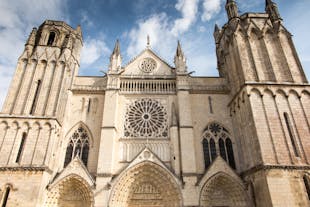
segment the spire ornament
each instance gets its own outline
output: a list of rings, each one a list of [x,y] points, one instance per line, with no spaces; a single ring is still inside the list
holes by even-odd
[[[151,36],[147,35],[147,44],[146,48],[149,49],[151,48],[150,43],[150,37]]]
[[[35,45],[35,41],[37,32],[37,28],[33,28],[31,32],[27,41],[26,45],[30,45],[34,46]]]
[[[187,73],[186,58],[181,47],[180,41],[178,41],[177,47],[176,54],[174,58],[174,61],[176,68],[177,73],[181,73],[182,74]]]
[[[236,4],[235,0],[227,0],[225,8],[227,13],[228,18],[229,20],[239,17],[237,2]]]
[[[122,59],[120,49],[120,44],[118,39],[117,38],[115,45],[115,46],[112,53],[110,57],[110,61],[109,72],[114,72],[118,73],[121,68]]]
[[[273,23],[276,22],[281,21],[282,19],[281,17],[276,3],[275,3],[271,0],[266,0],[266,4],[265,9],[266,13],[269,14],[270,19]]]

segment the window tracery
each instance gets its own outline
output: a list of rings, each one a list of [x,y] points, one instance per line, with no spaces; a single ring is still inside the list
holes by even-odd
[[[207,126],[203,135],[203,142],[202,140],[204,157],[205,165],[206,170],[210,165],[216,158],[219,154],[233,169],[236,169],[234,155],[233,148],[233,144],[230,138],[230,137],[229,133],[227,129],[221,125],[217,123],[212,123]]]
[[[156,61],[154,59],[150,58],[146,58],[144,59],[143,59],[140,65],[140,68],[143,72],[148,73],[149,73],[156,69]]]
[[[151,99],[142,99],[134,101],[128,108],[125,116],[124,137],[131,137],[146,138],[150,137],[155,138],[165,138],[168,136],[167,125],[167,113],[166,109],[159,101]]]
[[[77,156],[82,160],[85,166],[87,166],[88,161],[89,147],[89,137],[87,132],[83,127],[79,127],[72,135],[68,144],[67,147],[65,159],[64,166],[65,167],[69,164],[74,157]]]

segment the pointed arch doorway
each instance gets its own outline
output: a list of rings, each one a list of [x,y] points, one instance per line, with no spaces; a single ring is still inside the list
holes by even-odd
[[[91,191],[88,185],[83,179],[78,176],[76,176],[72,175],[72,176],[67,177],[57,184],[49,191],[47,200],[45,206],[48,207],[93,207],[93,196]]]
[[[218,173],[209,179],[204,186],[201,192],[200,197],[200,207],[212,207],[216,206],[223,207],[247,207],[251,206],[247,197],[247,194],[245,190],[242,186],[242,183],[240,183],[224,173]]]
[[[135,166],[124,172],[118,179],[112,190],[110,198],[109,206],[112,207],[167,207],[165,206],[173,207],[177,207],[182,206],[182,199],[180,190],[179,186],[173,176],[168,172],[164,169],[158,165],[151,162],[146,161]]]

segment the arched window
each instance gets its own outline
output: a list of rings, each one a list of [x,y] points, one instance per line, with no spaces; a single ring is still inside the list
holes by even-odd
[[[19,163],[21,160],[22,154],[24,149],[25,143],[27,137],[27,133],[24,132],[22,135],[21,141],[18,152],[16,159],[16,161],[14,162]]]
[[[230,138],[230,136],[228,130],[219,124],[217,123],[212,123],[207,126],[203,135],[203,143],[202,141],[205,163],[205,169],[207,169],[211,163],[212,162],[216,159],[216,157],[220,155],[233,169],[236,169],[235,158],[234,160],[233,144]]]
[[[308,177],[305,175],[304,174],[303,179],[306,190],[309,201],[310,199],[310,186]]]
[[[231,140],[228,137],[226,140],[226,150],[227,152],[229,165],[234,169],[236,169],[234,156],[233,147]]]
[[[77,156],[82,160],[85,166],[87,166],[88,161],[89,147],[89,138],[87,132],[83,127],[79,127],[72,135],[68,144],[66,151],[64,166],[65,167],[69,164],[74,157]]]
[[[288,115],[285,111],[284,114],[285,121],[289,135],[291,142],[294,152],[294,153],[296,157],[300,157],[300,155],[299,155],[295,139],[293,132],[292,126]]]
[[[36,106],[38,99],[39,94],[41,89],[41,80],[38,80],[37,83],[37,85],[35,93],[32,104],[30,114],[33,115],[35,111]]]
[[[210,159],[210,155],[209,144],[207,139],[203,139],[203,150],[204,154],[205,168],[208,168],[211,162]]]
[[[214,161],[217,156],[216,147],[215,141],[211,138],[210,140],[210,144],[211,154],[212,161]]]
[[[6,207],[10,191],[11,190],[10,186],[7,186],[5,189],[3,196],[2,201],[1,207]]]
[[[227,161],[226,154],[225,145],[223,139],[220,138],[219,140],[219,144],[220,154],[222,158],[226,161]]]
[[[47,44],[48,46],[52,46],[55,40],[56,35],[55,32],[50,32]]]
[[[73,153],[73,147],[74,145],[71,139],[68,145],[66,150],[66,154],[65,158],[64,167],[65,167],[69,164],[73,157],[72,155]]]

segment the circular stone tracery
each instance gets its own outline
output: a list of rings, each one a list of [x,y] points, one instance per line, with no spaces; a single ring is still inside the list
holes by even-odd
[[[156,61],[154,59],[150,58],[146,58],[144,59],[143,59],[140,65],[140,68],[143,72],[148,73],[153,72],[151,71],[155,70],[156,66]]]
[[[136,101],[128,107],[127,112],[125,116],[125,137],[142,137],[140,138],[151,137],[157,138],[164,137],[168,137],[167,128],[167,114],[166,110],[158,101],[150,99],[141,99]]]

